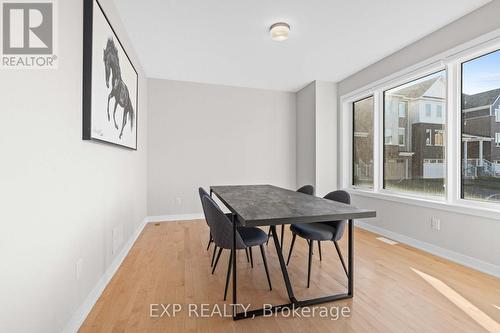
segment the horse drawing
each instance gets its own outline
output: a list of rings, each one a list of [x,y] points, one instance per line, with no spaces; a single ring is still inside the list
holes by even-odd
[[[112,89],[108,96],[107,109],[107,113],[108,121],[110,121],[110,117],[109,106],[111,98],[115,99],[113,115],[114,126],[118,131],[119,128],[115,117],[118,104],[123,108],[123,115],[121,131],[118,139],[122,139],[123,131],[127,123],[127,119],[130,118],[131,126],[131,131],[133,130],[135,113],[132,104],[127,86],[122,79],[120,66],[119,62],[118,51],[112,38],[108,38],[106,47],[104,50],[103,58],[105,66],[105,75],[106,85],[108,89],[109,87],[110,76],[112,75]]]

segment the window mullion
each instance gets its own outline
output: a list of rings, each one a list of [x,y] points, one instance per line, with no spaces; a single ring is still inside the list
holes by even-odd
[[[380,192],[383,186],[383,146],[384,142],[383,125],[383,100],[381,91],[376,91],[374,94],[374,148],[374,192]]]
[[[460,176],[461,172],[460,155],[461,133],[459,103],[460,96],[458,80],[459,82],[459,74],[457,70],[457,62],[448,64],[447,69],[447,98],[446,125],[446,146],[445,151],[447,163],[446,176],[445,182],[446,186],[446,197],[448,202],[452,203],[456,203],[460,195]]]

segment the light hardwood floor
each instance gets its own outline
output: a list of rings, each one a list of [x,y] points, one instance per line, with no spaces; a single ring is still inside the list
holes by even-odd
[[[210,262],[213,246],[207,253],[208,228],[203,220],[171,222],[147,225],[120,268],[90,313],[79,332],[317,332],[500,332],[500,280],[404,245],[390,245],[377,240],[378,235],[359,229],[355,230],[355,294],[353,299],[325,304],[330,307],[348,306],[352,310],[348,319],[279,317],[250,319],[234,322],[228,318],[196,318],[188,316],[187,305],[205,303],[223,305],[223,293],[229,252],[223,253],[215,274],[210,275]],[[306,289],[307,259],[307,244],[298,237],[289,267],[290,276],[297,298],[322,296],[342,291],[347,282],[333,244],[322,242],[323,260],[320,262],[316,245],[314,254],[310,289]],[[274,247],[271,240],[266,248],[273,287],[273,292],[269,291],[259,250],[254,250],[254,269],[250,268],[243,251],[238,255],[238,301],[256,308],[265,303],[282,304],[287,302],[286,292]],[[185,308],[175,317],[150,318],[150,304],[180,303]],[[292,234],[286,228],[284,249],[287,255]],[[344,240],[340,243],[345,255],[347,245]]]

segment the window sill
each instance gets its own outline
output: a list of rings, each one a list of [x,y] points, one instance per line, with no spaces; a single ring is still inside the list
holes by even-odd
[[[348,188],[347,191],[353,195],[357,195],[365,197],[401,203],[416,206],[447,211],[454,213],[486,218],[496,220],[500,220],[500,203],[498,204],[498,208],[493,208],[489,205],[497,205],[488,203],[469,201],[461,199],[456,203],[450,203],[444,198],[437,198],[433,197],[432,199],[416,196],[401,194],[381,192],[375,192],[367,190]]]

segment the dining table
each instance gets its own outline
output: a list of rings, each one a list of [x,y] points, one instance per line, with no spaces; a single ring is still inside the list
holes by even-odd
[[[271,185],[223,185],[223,186],[210,186],[210,195],[218,198],[231,212],[233,229],[232,236],[232,304],[237,305],[237,281],[236,240],[237,226],[250,227],[257,227],[270,226],[270,228],[288,297],[289,303],[273,306],[269,309],[261,308],[249,311],[239,312],[233,311],[233,320],[245,319],[264,315],[264,311],[278,312],[287,309],[310,306],[335,301],[352,298],[354,294],[354,219],[376,218],[376,211],[361,208]],[[309,299],[297,299],[292,286],[280,243],[277,236],[276,226],[281,225],[326,222],[348,220],[347,236],[348,240],[348,257],[347,288],[345,292]]]

